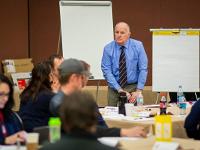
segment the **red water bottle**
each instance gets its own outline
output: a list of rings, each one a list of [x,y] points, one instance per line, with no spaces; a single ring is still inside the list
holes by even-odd
[[[166,98],[164,94],[160,95],[162,96],[160,102],[160,115],[166,115],[167,113],[166,114],[167,106],[167,102]]]

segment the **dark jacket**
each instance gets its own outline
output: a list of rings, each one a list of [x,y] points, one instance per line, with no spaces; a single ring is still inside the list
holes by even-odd
[[[48,121],[50,116],[49,105],[51,98],[55,95],[51,91],[45,90],[43,91],[42,91],[38,94],[36,99],[33,101],[32,99],[26,100],[22,100],[22,102],[20,108],[19,114],[23,121],[25,130],[28,132],[32,132],[34,127],[44,126],[48,125]]]
[[[98,137],[119,137],[120,135],[120,130],[122,129],[116,128],[108,128],[108,127],[98,109],[98,105],[96,110],[97,114],[98,123],[96,135]],[[59,108],[64,98],[65,94],[61,91],[60,91],[51,99],[50,104],[50,110],[53,116],[58,116]]]
[[[65,94],[61,91],[60,91],[51,99],[50,103],[50,107],[49,107],[52,114],[52,115],[56,117],[57,115],[58,117],[59,108],[64,98]],[[98,109],[98,106],[96,106],[97,120],[98,118],[98,125],[103,127],[107,127],[107,126],[103,118]]]
[[[110,147],[103,144],[99,142],[95,136],[89,133],[84,131],[77,130],[67,135],[62,136],[61,140],[57,142],[54,144],[48,144],[43,146],[40,150],[84,150],[82,149],[89,150],[117,150],[117,148]]]
[[[190,114],[188,115],[185,121],[185,125],[184,126],[186,130],[188,137],[196,139],[199,139],[200,141],[200,98],[192,107]]]
[[[7,137],[8,136],[12,135],[18,132],[19,131],[23,130],[22,122],[20,122],[20,121],[16,115],[15,113],[11,112],[10,113],[6,115],[4,113],[4,125],[6,129],[7,133]],[[5,140],[3,136],[2,129],[1,127],[0,129],[0,144],[4,144],[4,140]],[[2,123],[1,121],[0,123]]]

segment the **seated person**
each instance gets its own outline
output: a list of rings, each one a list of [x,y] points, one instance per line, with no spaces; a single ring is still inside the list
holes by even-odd
[[[88,79],[88,75],[90,75],[89,71],[89,67],[85,67],[89,65],[87,65],[81,61],[80,61],[76,59],[67,59],[62,62],[58,69],[59,75],[59,81],[61,85],[60,91],[51,99],[50,104],[50,110],[53,116],[58,116],[59,109],[63,100],[65,100],[62,98],[66,95],[70,95],[74,92],[79,91],[87,84]],[[146,136],[146,132],[145,132],[143,127],[135,127],[127,129],[125,128],[119,129],[121,128],[108,128],[103,118],[99,112],[98,107],[96,104],[96,109],[97,119],[98,119],[96,135],[99,137],[103,137],[107,136],[111,137],[112,136],[140,136],[144,137]]]
[[[188,137],[200,140],[200,98],[192,107],[191,112],[189,114],[186,118],[184,127],[185,127],[187,135],[188,135]]]
[[[51,88],[50,76],[51,70],[50,64],[46,62],[42,62],[35,65],[32,71],[32,77],[29,84],[26,89],[22,92],[21,97],[21,104],[19,112],[19,114],[23,121],[25,130],[28,132],[32,132],[35,127],[45,126],[48,125],[48,121],[50,116],[49,105],[49,103],[54,94]]]
[[[58,70],[57,70],[59,66],[63,61],[64,59],[61,55],[55,54],[54,54],[50,56],[47,61],[48,61],[51,67],[51,72],[50,79],[52,91],[56,93],[59,91],[60,85],[58,79]]]
[[[196,98],[195,92],[184,92],[184,95],[187,101],[196,101],[198,97],[199,99],[200,96],[200,92],[196,92],[197,96]],[[170,99],[170,103],[176,103],[177,101],[177,92],[169,92]]]
[[[18,141],[17,140],[21,142],[25,142],[25,137],[26,133],[27,132],[23,131],[23,126],[21,120],[20,121],[18,117],[12,110],[13,105],[14,107],[13,91],[13,87],[11,83],[7,77],[2,74],[0,74],[0,144],[14,144]]]
[[[80,150],[84,149],[89,150],[116,150],[116,148],[110,147],[100,143],[95,136],[96,127],[97,123],[96,110],[96,106],[94,98],[88,93],[84,92],[74,92],[74,93],[67,96],[64,96],[64,99],[60,108],[60,115],[62,123],[63,128],[65,132],[66,133],[62,136],[61,140],[53,144],[49,144],[45,145],[40,149],[43,150],[57,150],[55,149],[64,150]]]

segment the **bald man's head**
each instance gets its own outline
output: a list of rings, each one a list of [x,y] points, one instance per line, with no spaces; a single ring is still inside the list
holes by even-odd
[[[115,41],[120,45],[124,45],[129,38],[131,33],[130,32],[130,28],[128,24],[124,22],[120,22],[116,24],[115,29]]]

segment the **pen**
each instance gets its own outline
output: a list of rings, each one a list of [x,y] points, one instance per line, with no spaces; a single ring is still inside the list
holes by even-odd
[[[16,150],[20,150],[20,148],[21,144],[19,139],[19,135],[17,135],[16,145],[17,143],[16,148]]]

